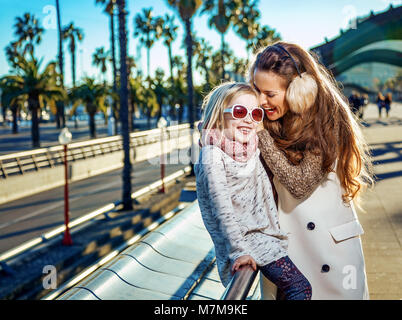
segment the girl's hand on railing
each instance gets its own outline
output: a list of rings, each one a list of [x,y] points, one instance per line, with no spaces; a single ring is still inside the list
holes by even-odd
[[[255,271],[257,270],[257,266],[255,260],[249,255],[245,255],[236,259],[232,267],[232,271],[231,269],[232,275],[242,266],[245,265],[251,265],[252,269]]]

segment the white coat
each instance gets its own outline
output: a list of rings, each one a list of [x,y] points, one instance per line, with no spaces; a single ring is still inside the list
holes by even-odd
[[[363,232],[363,228],[359,222],[353,204],[347,206],[341,201],[342,190],[336,174],[331,172],[325,181],[319,185],[311,195],[304,199],[299,200],[294,198],[282,184],[274,176],[274,184],[278,193],[278,205],[280,228],[289,235],[289,257],[312,284],[312,300],[318,300],[354,299],[352,300],[369,299],[363,252],[360,236]],[[264,277],[260,275],[261,299],[267,300],[276,298],[276,287]]]

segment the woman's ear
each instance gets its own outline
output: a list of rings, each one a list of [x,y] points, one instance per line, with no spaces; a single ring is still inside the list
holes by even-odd
[[[314,103],[316,99],[318,90],[317,84],[314,78],[310,75],[305,72],[300,75],[294,78],[289,85],[286,92],[286,99],[288,103],[290,110],[296,114],[300,114],[308,110]]]

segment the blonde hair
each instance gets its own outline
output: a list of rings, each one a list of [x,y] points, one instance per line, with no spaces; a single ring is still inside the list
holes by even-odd
[[[353,200],[357,200],[360,193],[364,188],[373,183],[372,167],[368,148],[356,118],[352,113],[333,76],[308,52],[298,45],[284,42],[277,42],[292,55],[293,61],[273,46],[269,46],[258,53],[250,69],[250,83],[254,84],[254,70],[272,72],[285,80],[285,90],[296,84],[299,76],[295,67],[295,62],[303,76],[307,74],[316,84],[295,91],[299,97],[286,93],[286,99],[293,98],[298,102],[295,110],[290,110],[280,119],[273,122],[264,117],[264,127],[268,129],[278,148],[284,152],[290,162],[296,165],[300,163],[304,156],[304,151],[308,151],[323,155],[322,169],[328,173],[332,171],[333,165],[337,159],[336,172],[344,191],[342,198],[345,203]],[[306,103],[311,103],[311,98],[315,95],[305,92],[310,90],[316,91],[315,98],[311,106],[302,106]],[[310,96],[305,98],[306,93]]]
[[[200,129],[209,130],[215,128],[224,131],[224,109],[229,107],[229,103],[235,98],[243,94],[249,94],[253,95],[258,99],[258,94],[254,88],[250,85],[246,83],[236,82],[225,82],[213,88],[204,99],[202,106],[203,113],[202,118],[203,123]]]

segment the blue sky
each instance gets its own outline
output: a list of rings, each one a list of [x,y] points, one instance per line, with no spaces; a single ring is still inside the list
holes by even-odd
[[[402,0],[339,0],[335,1],[327,0],[306,0],[302,1],[294,0],[260,0],[258,6],[261,13],[260,23],[275,29],[281,36],[283,40],[297,43],[307,49],[323,42],[325,37],[332,38],[338,35],[341,28],[345,28],[351,16],[367,16],[371,10],[377,12],[386,10],[390,4],[400,5]],[[82,43],[78,43],[76,64],[77,70],[77,79],[84,75],[94,76],[98,79],[102,80],[100,73],[92,64],[92,55],[96,48],[103,46],[109,50],[109,18],[103,13],[103,9],[95,4],[95,0],[60,0],[62,25],[65,25],[73,21],[75,25],[83,29],[85,37]],[[44,63],[56,59],[58,47],[57,40],[57,31],[54,18],[55,0],[0,0],[1,7],[0,18],[0,76],[6,74],[10,69],[5,57],[4,48],[13,39],[15,16],[21,16],[26,12],[33,13],[39,19],[46,30],[43,36],[42,43],[36,48],[36,56],[44,58]],[[153,7],[154,16],[175,13],[167,5],[165,0],[127,0],[129,14],[127,20],[129,47],[129,54],[138,58],[137,46],[138,40],[133,38],[133,17],[144,8]],[[193,28],[197,35],[206,38],[216,50],[220,45],[220,38],[216,30],[208,28],[207,16],[198,14],[194,19]],[[159,67],[164,69],[168,72],[167,48],[159,41],[151,48],[151,74]],[[233,31],[229,30],[225,38],[236,55],[240,57],[246,57],[245,45],[244,41],[237,37]],[[183,35],[183,26],[176,13],[176,23],[179,27],[178,37],[173,46],[173,53],[184,56],[185,52],[182,47]],[[68,85],[71,81],[71,59],[66,42],[64,52],[66,79]],[[146,53],[144,48],[141,52],[140,66],[146,71]],[[111,71],[109,66],[107,78],[111,80]],[[199,75],[195,74],[195,81],[199,80]]]

